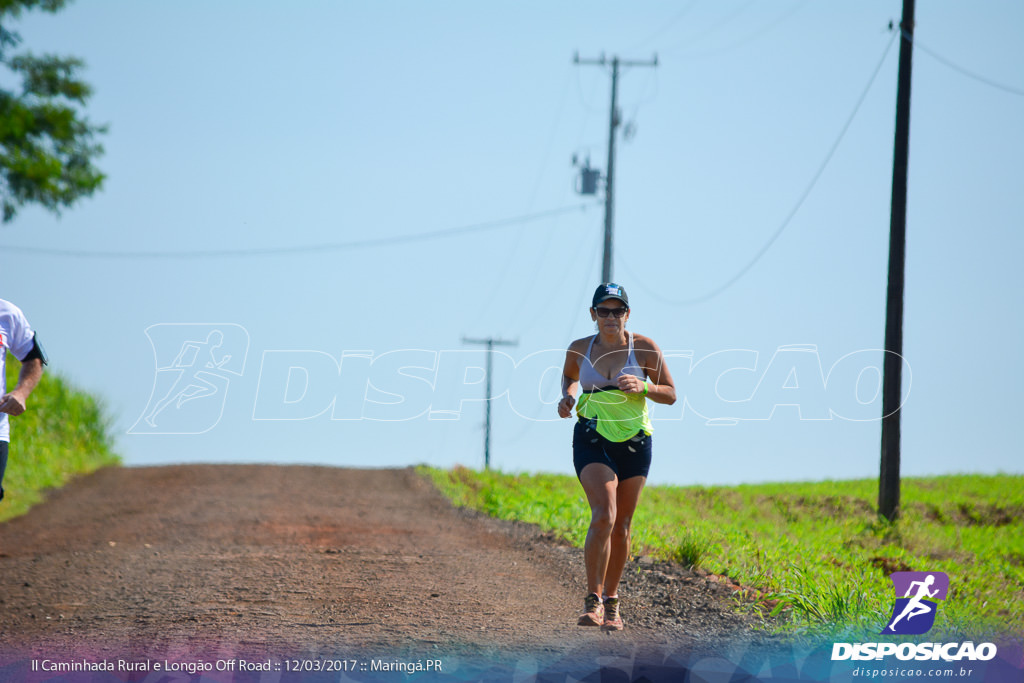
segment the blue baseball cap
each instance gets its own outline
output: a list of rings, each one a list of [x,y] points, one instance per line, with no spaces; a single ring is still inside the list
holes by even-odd
[[[618,299],[622,301],[628,309],[629,306],[628,297],[623,287],[615,283],[602,283],[595,291],[592,301],[592,307],[596,307],[601,302],[611,299]]]

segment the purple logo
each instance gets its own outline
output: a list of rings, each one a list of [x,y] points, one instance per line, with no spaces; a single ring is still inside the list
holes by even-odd
[[[894,572],[890,577],[893,582],[896,598],[891,619],[882,634],[918,635],[923,634],[931,629],[934,623],[939,599],[943,600],[947,597],[949,586],[949,576],[942,572]]]

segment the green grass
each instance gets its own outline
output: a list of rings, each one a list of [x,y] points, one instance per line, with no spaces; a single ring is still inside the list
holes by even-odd
[[[950,595],[941,605],[930,637],[982,636],[1024,632],[1024,475],[983,476],[966,475],[902,480],[902,518],[893,525],[876,516],[877,480],[749,485],[730,487],[647,487],[633,522],[633,554],[646,554],[728,576],[750,589],[737,608],[760,610],[768,628],[797,633],[876,638],[890,615],[894,596],[889,574],[894,571],[942,571],[950,575]],[[514,475],[457,468],[450,471],[421,468],[456,505],[472,507],[495,517],[531,522],[579,546],[584,540],[590,512],[576,478],[554,474]]]
[[[6,496],[0,504],[0,521],[23,514],[33,505],[41,501],[46,490],[60,487],[76,475],[87,473],[104,466],[120,464],[119,457],[114,453],[108,422],[98,401],[93,397],[75,389],[47,366],[41,381],[28,399],[26,413],[11,419],[11,441],[7,470],[3,480]],[[16,384],[20,363],[8,355],[6,387],[11,390]]]

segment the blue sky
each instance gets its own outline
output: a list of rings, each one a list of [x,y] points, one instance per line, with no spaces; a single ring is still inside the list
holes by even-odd
[[[352,466],[482,464],[482,384],[465,386],[462,365],[481,365],[482,355],[464,336],[517,340],[495,371],[495,383],[513,394],[493,401],[492,464],[506,470],[571,472],[571,422],[554,420],[555,376],[542,370],[573,339],[593,332],[586,304],[600,277],[601,201],[574,194],[573,154],[605,167],[610,79],[607,68],[573,66],[573,54],[659,60],[658,68],[625,69],[618,103],[636,135],[617,144],[615,277],[632,297],[631,329],[653,337],[666,352],[683,402],[655,409],[654,483],[701,484],[878,476],[880,428],[871,383],[883,338],[898,43],[886,27],[900,15],[900,2],[729,2],[665,3],[181,3],[77,2],[58,15],[26,14],[17,26],[29,50],[82,56],[95,91],[88,116],[110,126],[100,167],[109,175],[104,191],[57,218],[32,208],[0,231],[3,296],[24,308],[51,355],[51,368],[103,399],[113,417],[118,449],[129,466],[198,461],[318,463]],[[931,2],[918,7],[914,63],[907,234],[903,474],[1022,471],[1017,425],[1024,288],[1017,260],[1024,249],[1024,86],[1023,5],[1010,2]],[[128,433],[174,377],[163,370],[183,342],[214,328],[241,332],[232,350],[238,371],[222,375],[216,396],[191,402],[203,433]],[[372,404],[373,419],[331,419],[355,414],[347,391],[366,384],[357,358],[332,377],[328,361],[355,352],[374,360],[371,382],[409,391],[402,406]],[[471,230],[398,244],[345,247],[355,242],[464,228]],[[783,233],[744,276],[715,297],[686,305],[732,280],[783,225]],[[877,76],[817,182],[803,198],[881,62]],[[432,386],[399,373],[402,364],[434,364]],[[290,249],[300,251],[170,258],[171,253]]]

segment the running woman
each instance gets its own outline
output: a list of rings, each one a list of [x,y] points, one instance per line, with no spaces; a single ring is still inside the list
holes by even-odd
[[[0,397],[0,501],[4,493],[2,486],[4,472],[7,464],[10,433],[8,417],[21,415],[25,410],[28,397],[40,380],[46,360],[45,356],[27,320],[21,310],[10,302],[0,299],[0,381],[6,382],[5,362],[8,350],[22,362],[16,386],[8,393],[5,384],[0,386],[3,393]]]
[[[935,582],[935,576],[929,574],[924,581],[919,581],[911,582],[905,595],[904,598],[910,598],[901,614],[895,618],[887,627],[888,630],[895,632],[894,626],[902,619],[906,617],[908,621],[914,617],[931,612],[934,608],[922,602],[926,598],[932,598],[939,593],[939,589],[932,591],[928,590]],[[911,594],[917,586],[917,593],[911,598]]]
[[[576,340],[568,348],[563,369],[562,396],[557,408],[560,417],[569,419],[575,406],[577,417],[573,437],[574,466],[591,508],[591,520],[585,544],[587,594],[578,624],[616,631],[624,627],[619,611],[618,587],[630,549],[630,525],[651,464],[653,430],[648,414],[647,399],[670,406],[676,399],[675,387],[659,347],[650,338],[625,330],[631,309],[625,290],[616,283],[603,283],[595,290],[589,315],[597,325],[596,335]],[[577,390],[582,392],[577,403]]]

